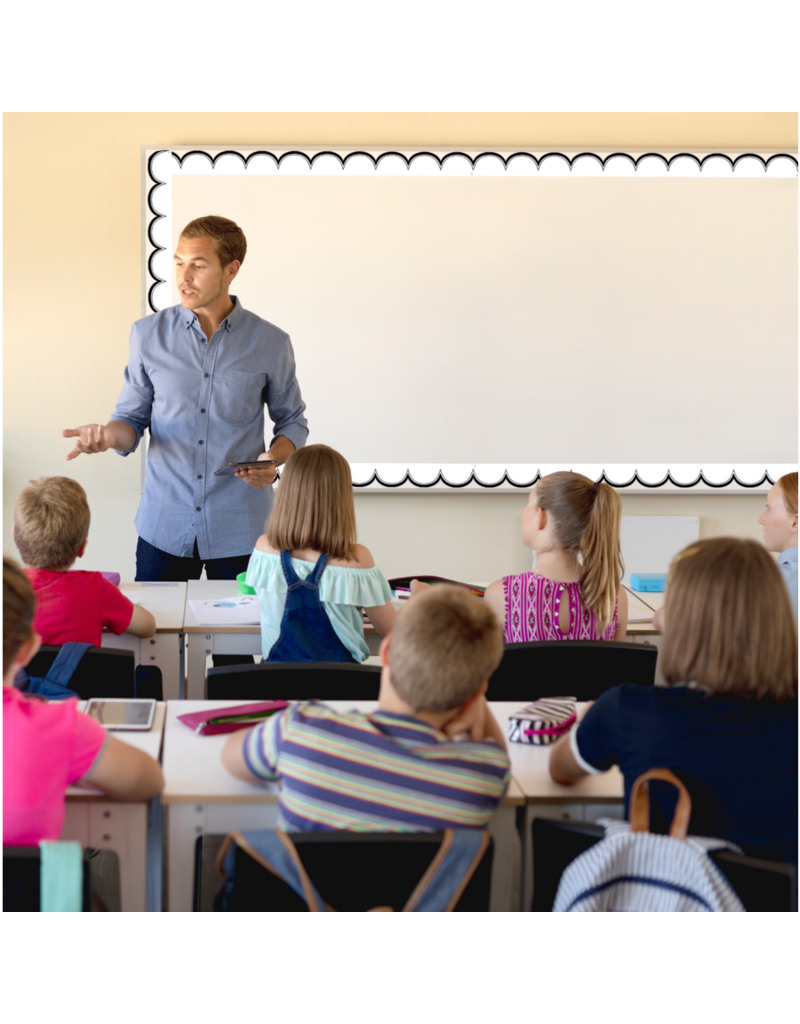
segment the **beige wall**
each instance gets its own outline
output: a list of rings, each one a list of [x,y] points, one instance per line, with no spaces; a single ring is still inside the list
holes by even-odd
[[[4,118],[4,551],[16,555],[10,531],[14,498],[30,477],[64,472],[80,481],[88,492],[94,519],[84,567],[114,569],[131,578],[134,570],[135,533],[132,522],[139,494],[139,456],[122,459],[112,454],[63,462],[70,443],[59,438],[61,428],[108,417],[120,390],[130,324],[141,315],[140,233],[141,219],[140,145],[194,143],[411,146],[512,146],[797,149],[796,114],[145,114],[6,114]],[[372,546],[387,572],[427,571],[473,579],[489,578],[527,563],[516,532],[521,499],[513,495],[437,496],[359,495],[358,502],[362,538]],[[625,498],[626,512],[667,513],[700,514],[704,532],[746,533],[763,500],[755,496],[647,496]]]

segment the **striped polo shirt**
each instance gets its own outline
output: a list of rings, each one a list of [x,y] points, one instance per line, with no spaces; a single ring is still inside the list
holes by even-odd
[[[282,779],[278,825],[286,831],[345,830],[387,832],[438,831],[447,828],[484,828],[506,792],[511,772],[507,753],[494,741],[450,741],[444,733],[414,717],[379,710],[368,715],[355,711],[342,714],[317,702],[295,704],[249,731],[243,750],[248,768],[261,779]]]

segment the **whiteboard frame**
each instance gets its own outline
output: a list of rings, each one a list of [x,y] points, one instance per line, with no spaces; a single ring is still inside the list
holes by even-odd
[[[798,159],[794,151],[689,151],[505,149],[406,149],[181,145],[141,147],[142,193],[142,317],[147,316],[170,304],[160,301],[171,276],[164,269],[170,255],[162,241],[171,237],[171,179],[176,175],[195,174],[349,175],[505,175],[583,177],[739,178],[798,178]],[[558,469],[572,469],[628,492],[684,493],[697,490],[729,493],[766,492],[783,473],[797,470],[797,466],[685,466],[569,466],[383,465],[351,465],[354,487],[366,493],[503,493],[528,490],[543,476]],[[146,458],[143,445],[141,474],[143,482]]]

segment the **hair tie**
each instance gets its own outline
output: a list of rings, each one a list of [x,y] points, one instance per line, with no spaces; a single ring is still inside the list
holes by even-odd
[[[592,485],[590,489],[592,494],[596,497],[597,496],[600,484],[599,480]]]

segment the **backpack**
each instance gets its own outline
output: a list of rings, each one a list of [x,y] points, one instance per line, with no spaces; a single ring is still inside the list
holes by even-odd
[[[274,831],[258,830],[231,833],[227,836],[217,856],[217,866],[226,881],[215,902],[215,909],[230,911],[234,909],[236,847],[238,846],[263,867],[283,880],[304,901],[311,912],[327,912],[336,910],[326,903],[311,880],[289,835],[280,829]],[[439,849],[402,910],[406,912],[440,912],[453,910],[466,886],[482,859],[490,840],[487,830],[467,829],[446,829]],[[370,909],[377,911],[393,911],[394,907],[381,906]]]
[[[15,680],[15,685],[23,693],[40,696],[50,700],[61,700],[69,698],[80,698],[79,694],[67,687],[77,667],[88,649],[94,645],[88,643],[68,642],[63,645],[51,665],[45,677],[31,677],[23,668],[19,671]]]
[[[745,908],[723,874],[708,856],[710,851],[721,849],[743,852],[735,844],[722,840],[687,835],[692,802],[683,783],[668,769],[653,769],[637,778],[632,788],[630,803],[630,822],[604,820],[606,837],[575,859],[563,873],[553,907],[553,912],[622,911],[692,912],[743,912]],[[649,779],[667,780],[678,789],[679,795],[669,835],[649,833]]]

